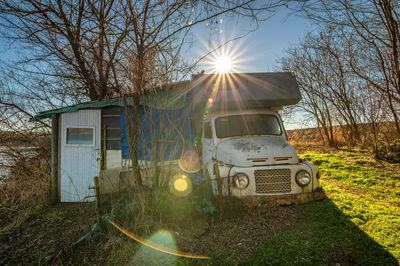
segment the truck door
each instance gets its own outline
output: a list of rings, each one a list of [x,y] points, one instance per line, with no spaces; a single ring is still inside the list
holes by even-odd
[[[213,142],[212,137],[211,122],[209,121],[204,121],[203,125],[202,144],[202,155],[203,169],[203,173],[205,174],[208,168],[212,170],[212,160]],[[212,178],[211,174],[210,177]]]

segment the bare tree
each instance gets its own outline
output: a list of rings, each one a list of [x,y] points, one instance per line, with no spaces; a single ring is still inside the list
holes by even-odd
[[[292,1],[280,0],[271,0],[263,2],[252,0],[197,1],[129,0],[120,1],[106,0],[38,0],[20,1],[0,0],[0,24],[3,36],[11,40],[22,49],[25,58],[19,61],[18,71],[40,75],[47,84],[59,84],[53,87],[54,98],[62,98],[58,103],[62,105],[69,101],[81,101],[86,99],[99,100],[119,95],[124,101],[128,116],[129,142],[135,179],[140,187],[141,181],[137,159],[138,111],[141,95],[150,92],[159,85],[174,81],[182,77],[182,62],[180,54],[191,28],[196,24],[215,19],[226,14],[250,17],[256,21],[268,17],[263,15],[265,11],[272,12],[278,7]],[[133,107],[132,118],[128,111],[131,103]],[[127,97],[133,100],[128,104]]]
[[[329,26],[318,34],[309,34],[295,47],[288,49],[288,55],[281,60],[283,69],[295,71],[303,95],[302,108],[314,117],[329,145],[336,146],[336,142],[333,127],[337,126],[341,127],[341,134],[345,139],[347,145],[361,144],[367,147],[372,147],[373,151],[377,154],[379,142],[386,138],[380,133],[383,129],[387,131],[391,124],[384,122],[390,120],[391,107],[386,97],[376,90],[374,86],[354,72],[350,62],[353,55],[349,47],[346,39],[342,38],[343,30],[342,26]]]
[[[47,123],[30,124],[26,126],[26,118],[34,116],[30,107],[29,99],[23,98],[18,98],[18,91],[13,91],[13,80],[0,71],[0,184],[0,205],[6,210],[5,214],[10,213],[14,214],[19,209],[29,206],[34,203],[38,204],[48,199],[50,187],[49,154],[50,154],[49,135],[49,129]],[[24,190],[20,187],[27,187],[30,186],[31,190]],[[4,222],[8,221],[7,215],[3,216]]]
[[[400,7],[397,1],[383,0],[372,0],[352,1],[348,0],[328,1],[322,1],[316,0],[302,6],[302,11],[310,18],[326,25],[329,25],[335,28],[343,41],[343,45],[348,49],[346,58],[341,58],[342,61],[347,63],[351,68],[353,73],[366,82],[369,86],[373,88],[386,99],[388,105],[399,136],[400,136],[399,110],[400,98],[399,38],[400,38],[399,30],[400,16],[399,18]]]

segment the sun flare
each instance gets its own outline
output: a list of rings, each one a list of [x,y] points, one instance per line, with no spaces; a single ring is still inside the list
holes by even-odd
[[[182,192],[188,189],[188,184],[186,180],[182,178],[181,178],[174,180],[174,187],[177,191]]]
[[[217,35],[210,35],[208,40],[205,35],[196,35],[196,39],[199,41],[200,45],[198,49],[194,49],[196,56],[200,58],[199,63],[199,69],[202,68],[202,73],[215,74],[228,74],[227,77],[231,73],[236,73],[249,72],[249,68],[251,68],[251,61],[255,60],[256,61],[260,59],[260,51],[254,50],[248,50],[254,47],[247,42],[246,43],[246,38],[238,38],[239,34],[235,32],[235,28]]]
[[[215,64],[215,68],[218,73],[228,73],[232,71],[232,60],[227,56],[220,56],[216,58]]]

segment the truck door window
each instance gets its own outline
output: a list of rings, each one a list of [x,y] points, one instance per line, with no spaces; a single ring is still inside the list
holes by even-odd
[[[212,138],[211,123],[212,122],[204,122],[203,126],[204,134],[203,134],[204,136],[202,137],[207,138]]]

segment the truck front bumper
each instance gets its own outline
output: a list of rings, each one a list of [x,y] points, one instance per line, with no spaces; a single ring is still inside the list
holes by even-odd
[[[246,196],[239,199],[238,200],[243,202],[244,204],[254,206],[272,206],[291,205],[295,205],[305,203],[312,201],[318,201],[323,199],[326,197],[325,192],[322,188],[318,188],[318,189],[312,192],[307,192],[290,194],[280,195],[256,196]]]

